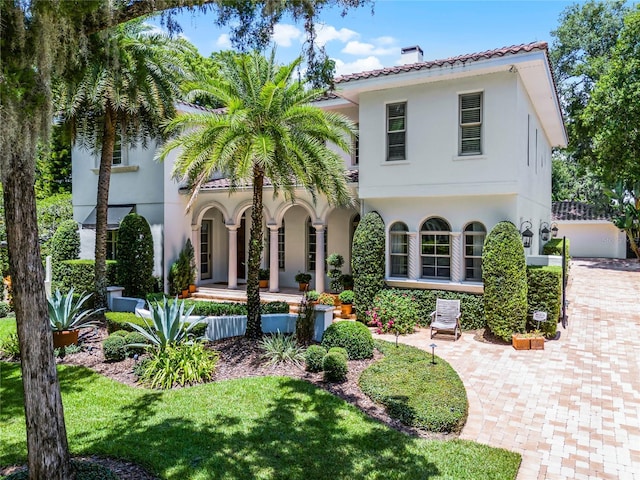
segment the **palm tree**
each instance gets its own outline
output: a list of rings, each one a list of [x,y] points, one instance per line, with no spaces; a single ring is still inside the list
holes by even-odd
[[[265,178],[269,179],[276,195],[282,190],[287,198],[295,198],[295,188],[302,185],[315,199],[318,193],[325,194],[332,205],[346,205],[352,202],[346,183],[344,162],[341,157],[325,145],[329,141],[348,152],[355,129],[353,122],[342,115],[322,110],[310,103],[324,94],[322,90],[306,88],[292,78],[301,60],[297,59],[289,65],[279,66],[275,64],[273,51],[268,60],[258,52],[229,55],[220,57],[220,81],[203,84],[201,88],[190,92],[189,97],[209,98],[224,105],[224,110],[179,114],[168,126],[168,132],[180,134],[165,145],[159,156],[164,160],[170,151],[180,148],[173,170],[174,178],[187,182],[191,190],[191,197],[187,207],[191,207],[201,185],[219,171],[230,179],[232,192],[237,185],[251,183],[253,190],[247,284],[248,318],[246,337],[258,339],[261,335],[260,298],[258,276],[263,240],[263,187]]]
[[[113,156],[115,145],[119,140],[122,147],[140,144],[146,148],[148,140],[156,138],[162,134],[161,124],[175,115],[175,100],[180,97],[179,85],[185,75],[180,60],[187,45],[183,39],[172,39],[163,34],[149,32],[153,28],[140,20],[136,20],[117,27],[106,33],[106,40],[97,34],[92,38],[91,51],[85,67],[73,80],[58,84],[55,93],[57,107],[62,121],[70,130],[75,141],[100,153],[96,210],[95,272],[97,308],[106,306],[106,262],[108,198]]]

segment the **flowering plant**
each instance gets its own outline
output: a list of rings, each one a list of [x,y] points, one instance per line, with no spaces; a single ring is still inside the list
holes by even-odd
[[[395,292],[383,290],[377,294],[374,300],[372,308],[366,312],[368,324],[377,328],[376,332],[379,334],[386,333],[393,333],[396,337],[396,346],[397,344],[399,335],[412,333],[418,321],[414,298],[407,294],[399,294]]]

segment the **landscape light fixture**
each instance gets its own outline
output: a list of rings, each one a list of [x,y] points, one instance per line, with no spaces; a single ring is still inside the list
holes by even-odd
[[[435,359],[435,348],[438,346],[434,343],[433,342],[430,346],[432,350],[432,362],[430,362],[434,365],[436,364]]]
[[[557,237],[559,229],[557,225],[557,223],[552,223],[551,226],[552,237],[555,238]]]
[[[544,222],[542,222],[540,228],[540,233],[539,231],[542,240],[546,242],[547,241],[548,241],[550,236],[550,232],[548,223]]]
[[[532,238],[534,235],[531,230],[532,226],[531,222],[525,220],[521,225],[520,229],[524,248],[529,248],[531,245]]]

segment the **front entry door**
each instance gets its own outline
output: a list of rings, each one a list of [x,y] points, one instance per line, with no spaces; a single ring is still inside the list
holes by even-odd
[[[212,220],[203,220],[201,225],[200,234],[200,269],[201,279],[203,280],[212,278],[211,266],[211,240]]]
[[[244,213],[241,219],[240,225],[237,231],[237,273],[238,279],[246,279],[246,254],[245,231],[245,217]]]

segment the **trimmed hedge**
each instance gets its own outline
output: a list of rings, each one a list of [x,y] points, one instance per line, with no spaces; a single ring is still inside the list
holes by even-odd
[[[429,326],[431,319],[430,314],[435,310],[437,298],[444,299],[459,299],[461,302],[461,326],[463,330],[472,330],[486,327],[483,295],[459,292],[439,290],[389,288],[384,291],[390,291],[402,294],[411,295],[415,302],[415,307],[417,310],[419,325],[425,327]]]
[[[149,224],[145,218],[135,213],[130,213],[123,218],[118,231],[117,250],[120,267],[117,271],[117,284],[123,287],[126,296],[133,297],[142,297],[153,290],[154,280],[153,276],[154,252],[153,240]]]
[[[223,302],[215,302],[191,300],[186,299],[185,301],[185,310],[194,305],[193,315],[204,316],[220,316],[243,315],[247,315],[247,307],[246,303]],[[290,308],[288,303],[283,301],[276,301],[261,304],[261,314],[289,313]],[[147,301],[156,302],[160,301],[164,298],[164,294],[150,294],[146,296]]]
[[[375,296],[385,285],[385,227],[381,216],[376,212],[368,212],[362,219],[354,232],[351,263],[354,282],[353,288],[355,296],[354,306],[358,321],[366,322],[366,311],[371,308]]]
[[[518,332],[524,332],[526,327],[527,307],[527,273],[524,249],[520,234],[515,226],[510,222],[503,221],[497,224],[491,231],[487,237],[484,245],[482,257],[484,290],[484,302],[485,314],[488,328],[497,336],[506,341],[511,341],[511,334]]]
[[[339,321],[330,325],[324,333],[322,339],[322,346],[327,349],[334,347],[341,347],[346,349],[349,359],[353,360],[358,359],[373,358],[374,343],[371,332],[364,324],[358,322],[348,321]]]
[[[536,311],[542,311],[547,312],[547,321],[540,324],[540,330],[544,333],[547,338],[552,338],[556,335],[557,329],[557,324],[560,314],[562,298],[562,290],[561,286],[562,278],[562,267],[537,267],[531,266],[527,268],[528,293],[527,297],[528,305],[528,320],[527,329],[532,330],[537,328],[537,322],[533,321],[532,314]]]
[[[54,277],[52,288],[54,292],[56,288],[63,292],[67,292],[73,287],[75,293],[80,294],[84,292],[88,294],[95,292],[95,264],[94,260],[67,260],[59,263],[58,267],[52,272]],[[116,278],[117,262],[112,260],[107,260],[106,264],[107,270],[107,281],[108,285],[116,285]],[[94,295],[84,304],[88,308],[93,308]]]
[[[128,324],[133,323],[147,329],[147,324],[143,318],[131,312],[106,312],[105,316],[107,324],[107,331],[111,334],[120,331],[132,332],[136,330]],[[207,323],[200,323],[193,328],[190,333],[191,333],[196,337],[203,337],[207,328]]]
[[[65,220],[57,228],[51,240],[51,247],[52,265],[56,268],[58,263],[67,260],[74,260],[79,258],[80,248],[80,237],[78,223],[73,220]]]
[[[562,256],[562,238],[551,238],[543,247],[543,255],[553,255]],[[565,261],[567,272],[569,269],[570,261],[571,257],[570,254],[570,242],[569,238],[566,238],[565,248],[565,252],[566,256]]]

